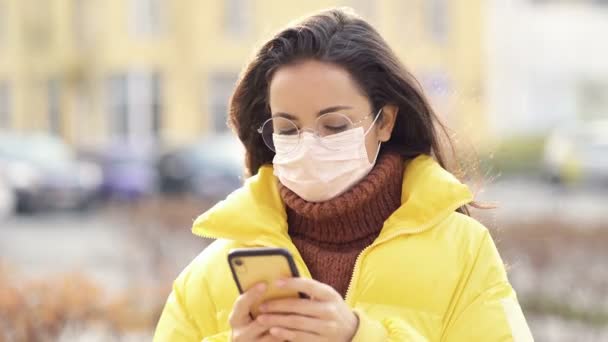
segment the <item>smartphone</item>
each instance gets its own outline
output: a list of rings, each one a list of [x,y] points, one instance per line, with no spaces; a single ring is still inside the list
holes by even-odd
[[[292,277],[300,277],[292,256],[288,250],[281,248],[261,248],[244,248],[231,250],[228,255],[228,262],[239,292],[242,294],[255,285],[262,282],[267,284],[267,289],[263,297],[254,304],[250,313],[251,316],[254,320],[259,314],[258,306],[263,302],[274,299],[291,298],[308,298],[305,294],[294,291],[276,288],[274,284],[276,280]]]

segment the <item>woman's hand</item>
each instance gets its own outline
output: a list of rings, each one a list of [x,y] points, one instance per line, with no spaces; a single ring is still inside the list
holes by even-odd
[[[271,335],[283,340],[294,341],[333,341],[344,342],[351,341],[358,327],[358,318],[333,288],[327,285],[311,279],[299,278],[291,278],[277,281],[277,286],[307,294],[312,299],[283,299],[266,302],[260,307],[262,314],[255,319],[261,325],[269,329]]]
[[[260,341],[268,342],[281,341],[268,333],[268,327],[263,325],[258,322],[251,319],[250,314],[253,305],[258,300],[259,300],[266,290],[267,286],[262,283],[253,287],[238,297],[234,305],[233,310],[230,315],[229,320],[232,330],[232,341],[237,342]]]

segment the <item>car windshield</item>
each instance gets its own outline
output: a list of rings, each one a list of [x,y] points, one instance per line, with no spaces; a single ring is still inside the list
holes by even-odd
[[[0,137],[0,157],[8,159],[22,160],[50,167],[64,164],[72,159],[72,154],[70,149],[60,141],[52,137],[40,136],[23,137],[21,136]]]

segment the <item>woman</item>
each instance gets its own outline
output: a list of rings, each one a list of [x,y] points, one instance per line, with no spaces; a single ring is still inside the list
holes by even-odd
[[[217,239],[178,276],[158,324],[155,339],[161,341],[481,341],[532,340],[529,330],[494,244],[486,228],[467,215],[466,207],[473,199],[469,189],[444,169],[444,152],[438,138],[438,120],[412,75],[407,73],[392,50],[368,23],[345,10],[335,9],[319,13],[283,30],[264,45],[246,68],[230,101],[230,122],[246,149],[246,167],[251,176],[244,186],[198,218],[193,227],[194,234]],[[249,317],[250,307],[266,288],[263,283],[239,296],[226,260],[227,252],[235,247],[280,246],[292,252],[303,278],[281,280],[278,285],[308,294],[312,299],[274,300],[262,307],[263,313],[254,320]]]

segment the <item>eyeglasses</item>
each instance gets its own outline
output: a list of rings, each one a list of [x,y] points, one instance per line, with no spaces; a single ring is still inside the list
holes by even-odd
[[[324,144],[324,140],[328,140],[328,138],[357,127],[370,117],[374,116],[374,123],[381,111],[381,109],[375,114],[371,113],[354,122],[346,115],[339,113],[328,113],[320,116],[315,120],[314,129],[300,129],[292,120],[282,117],[273,117],[265,121],[257,131],[262,137],[267,147],[274,152],[276,152],[275,140],[292,138],[287,150],[282,149],[282,152],[288,153],[296,149],[300,144],[302,137],[302,133],[306,131],[313,133],[313,136],[325,147],[332,150],[331,144]]]

